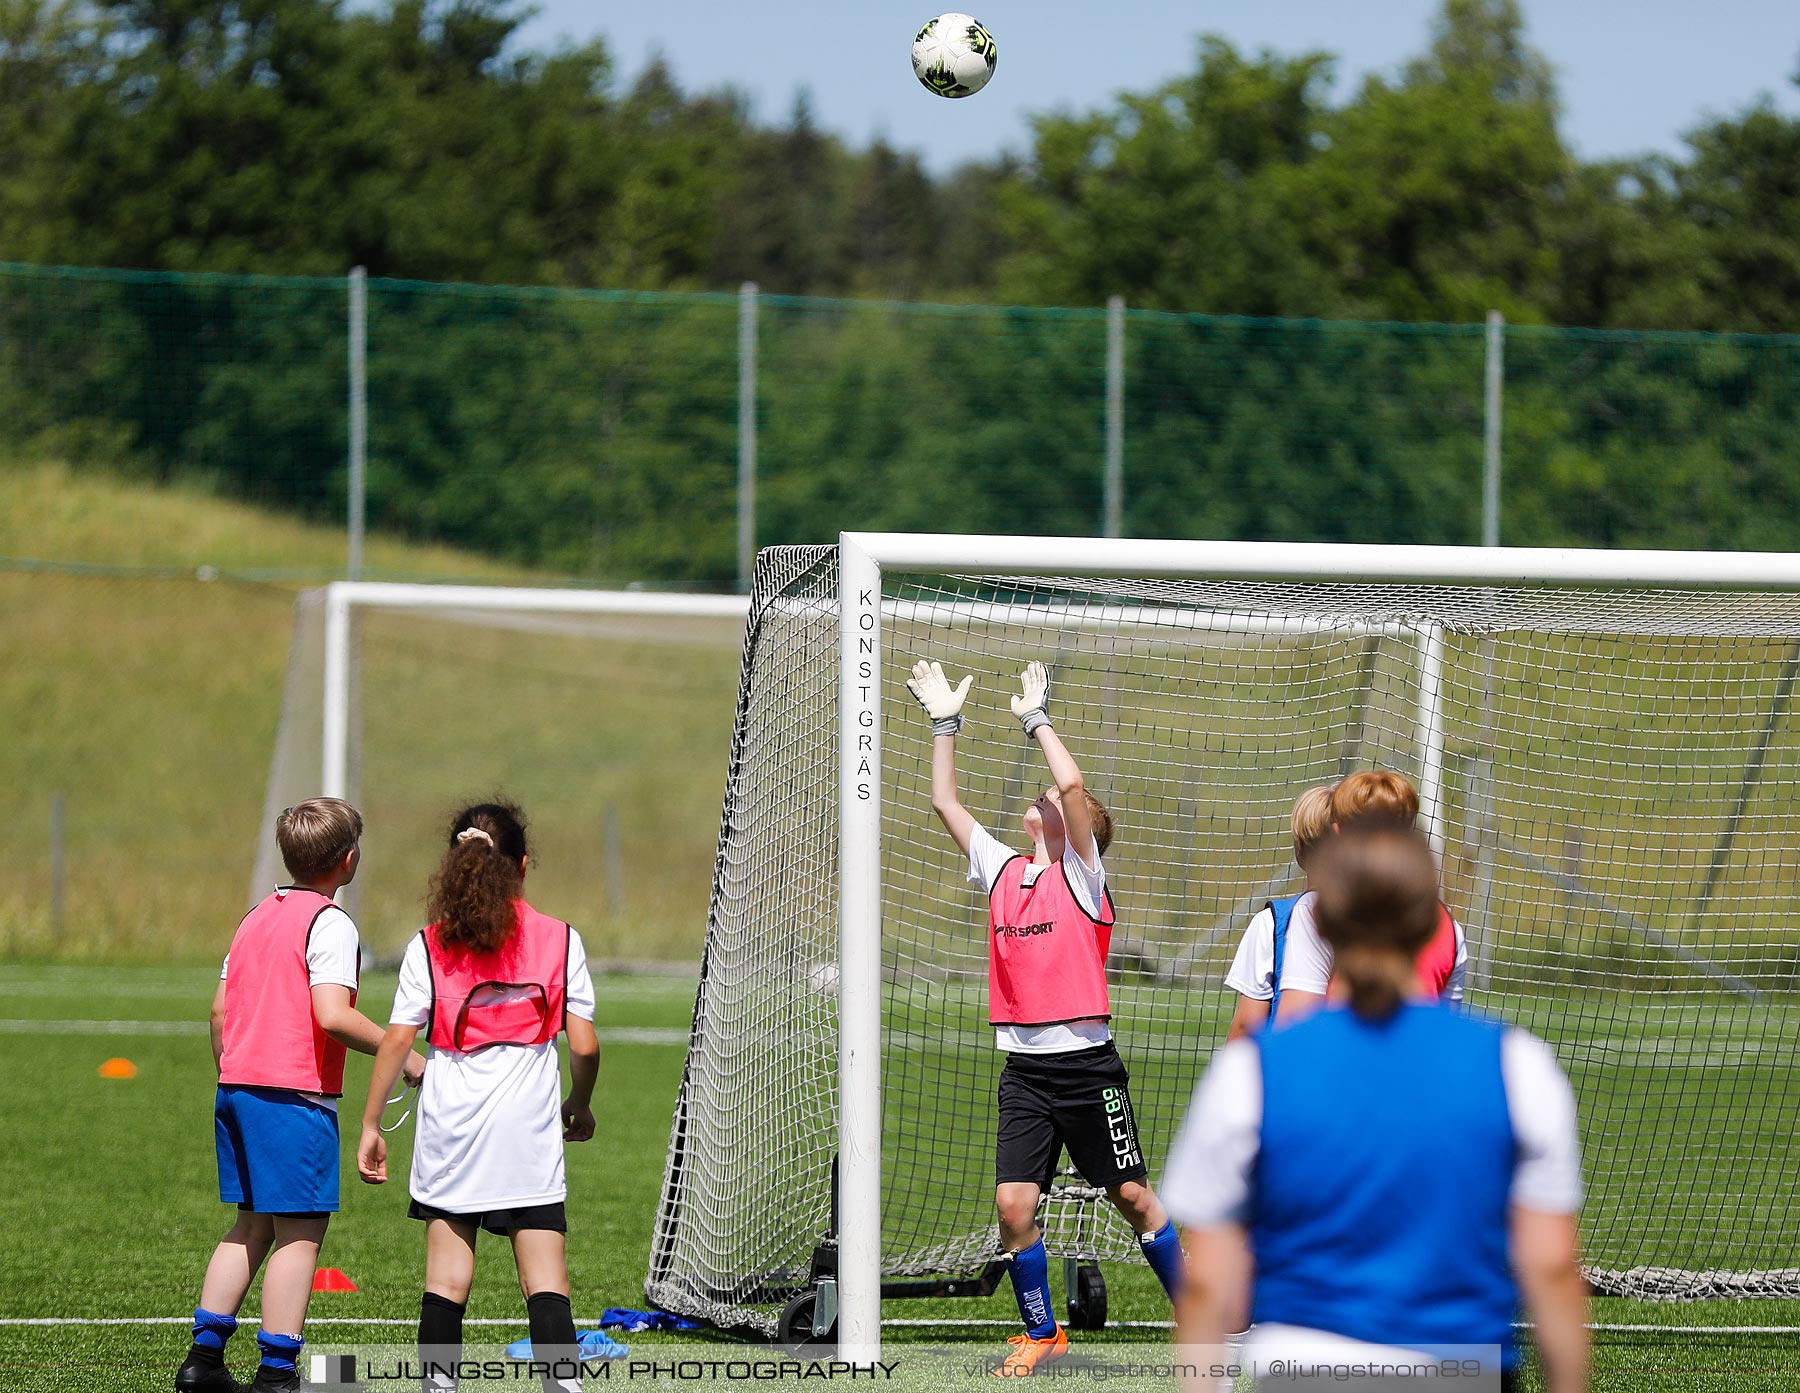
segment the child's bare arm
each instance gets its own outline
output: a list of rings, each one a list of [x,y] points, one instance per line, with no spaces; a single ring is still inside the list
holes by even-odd
[[[565,1012],[565,1030],[568,1038],[571,1083],[570,1092],[562,1107],[565,1141],[587,1141],[595,1134],[595,1123],[591,1109],[591,1099],[598,1075],[599,1059],[599,1044],[592,1021]]]
[[[1011,707],[1028,734],[1035,738],[1044,754],[1050,774],[1061,796],[1061,813],[1068,842],[1086,864],[1092,866],[1098,863],[1098,852],[1093,833],[1093,820],[1079,766],[1051,725],[1047,716],[1048,674],[1044,664],[1033,661],[1021,675],[1021,694],[1011,700]]]
[[[222,1069],[223,1038],[225,1015],[225,1003],[226,983],[222,977],[218,984],[210,1009],[210,1034],[216,1074]]]
[[[956,688],[951,687],[938,663],[922,660],[915,664],[907,685],[931,718],[933,734],[932,777],[932,808],[962,852],[967,855],[976,821],[961,803],[957,787],[955,764],[955,738],[961,724],[961,710],[973,680],[972,674],[966,676]]]
[[[362,1133],[358,1149],[358,1173],[365,1183],[380,1184],[386,1181],[386,1144],[380,1130],[382,1113],[395,1082],[407,1067],[410,1057],[417,1058],[412,1049],[419,1027],[392,1023],[378,1038],[378,1042],[362,1119]],[[351,1007],[351,1013],[371,1024]]]
[[[957,786],[955,762],[955,735],[934,737],[932,765],[932,807],[960,850],[967,856],[976,820],[960,802]]]
[[[1183,1231],[1182,1243],[1186,1256],[1186,1278],[1176,1299],[1176,1340],[1182,1345],[1222,1349],[1227,1332],[1241,1327],[1249,1308],[1250,1283],[1253,1264],[1245,1229],[1234,1223]],[[1185,1385],[1192,1390],[1217,1385],[1191,1378]]]
[[[1227,1043],[1253,1034],[1267,1023],[1270,1012],[1270,1002],[1239,995],[1233,1015],[1228,1027]]]
[[[315,1019],[321,1029],[344,1047],[375,1056],[386,1039],[382,1028],[352,1005],[349,989],[337,984],[321,984],[312,988]],[[408,1084],[417,1085],[422,1077],[426,1060],[415,1051],[403,1054],[401,1069]],[[402,1027],[389,1027],[388,1035]],[[416,1027],[404,1027],[416,1033]]]
[[[1573,1215],[1544,1213],[1514,1206],[1510,1215],[1510,1255],[1524,1304],[1533,1321],[1543,1380],[1548,1393],[1578,1393],[1588,1387],[1591,1341],[1586,1325],[1589,1315],[1588,1289],[1580,1267],[1576,1219]]]
[[[1328,999],[1327,995],[1295,989],[1284,989],[1281,996],[1284,1023],[1290,1024],[1315,1013],[1325,1005]]]
[[[1060,808],[1068,843],[1091,869],[1099,863],[1099,854],[1094,835],[1092,810],[1088,801],[1082,776],[1074,759],[1052,727],[1046,723],[1035,730],[1035,737],[1044,753],[1052,776],[1061,796]]]
[[[383,1039],[383,1030],[352,1005],[350,989],[338,984],[322,984],[312,987],[314,1017],[319,1027],[339,1043],[360,1053],[375,1055]]]

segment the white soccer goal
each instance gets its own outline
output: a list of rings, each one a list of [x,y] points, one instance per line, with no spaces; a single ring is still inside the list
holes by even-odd
[[[1119,900],[1112,1009],[1154,1175],[1230,1009],[1220,983],[1238,929],[1264,898],[1292,887],[1286,814],[1301,789],[1363,766],[1395,767],[1414,777],[1473,956],[1470,999],[1548,1037],[1574,1078],[1582,1107],[1589,1189],[1583,1237],[1598,1290],[1639,1296],[1799,1295],[1800,1087],[1799,735],[1791,705],[1800,658],[1800,557],[1747,555],[844,534],[838,546],[766,550],[751,602],[696,1018],[675,1123],[646,1292],[665,1308],[772,1332],[785,1302],[813,1290],[858,1358],[879,1347],[883,1283],[978,1269],[992,1256],[992,1090],[1000,1067],[985,1017],[985,911],[929,810],[929,735],[902,683],[917,656],[978,679],[958,754],[966,803],[1005,837],[1045,777],[1004,706],[1019,666],[1036,657],[1052,667],[1053,717],[1119,824],[1108,870]],[[1126,1227],[1076,1184],[1053,1193],[1042,1216],[1053,1254],[1134,1260]]]
[[[593,956],[640,959],[698,950],[747,602],[744,597],[635,591],[342,582],[303,594],[297,603],[287,676],[250,889],[252,903],[283,877],[273,835],[275,813],[300,798],[325,793],[357,801],[368,820],[362,871],[345,893],[369,944],[392,954],[418,926],[425,884],[442,851],[443,822],[464,801],[497,793],[517,798],[533,820],[533,892],[547,908],[578,923]]]

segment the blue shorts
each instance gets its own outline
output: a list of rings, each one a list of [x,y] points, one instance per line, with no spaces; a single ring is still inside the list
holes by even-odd
[[[339,1127],[337,1114],[317,1101],[287,1090],[220,1084],[215,1102],[215,1135],[221,1200],[261,1214],[304,1215],[336,1212],[340,1206],[339,1177]]]

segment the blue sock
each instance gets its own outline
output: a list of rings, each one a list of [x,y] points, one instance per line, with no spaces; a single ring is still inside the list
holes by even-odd
[[[1017,1303],[1028,1334],[1039,1339],[1054,1335],[1056,1322],[1051,1312],[1051,1298],[1048,1279],[1048,1258],[1041,1235],[1031,1246],[1013,1253],[1010,1265]]]
[[[260,1331],[257,1338],[263,1366],[277,1373],[285,1374],[295,1372],[298,1355],[304,1343],[303,1337]]]
[[[197,1307],[193,1316],[193,1343],[198,1348],[221,1353],[239,1324],[234,1316],[210,1311]]]
[[[1182,1288],[1184,1256],[1173,1221],[1166,1221],[1163,1227],[1153,1233],[1139,1234],[1139,1242],[1145,1257],[1167,1294],[1173,1300]]]

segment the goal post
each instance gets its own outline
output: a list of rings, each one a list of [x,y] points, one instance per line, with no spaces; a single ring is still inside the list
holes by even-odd
[[[646,1290],[654,1302],[722,1324],[773,1330],[781,1301],[820,1278],[815,1243],[831,1236],[837,1339],[859,1358],[879,1349],[883,1282],[966,1269],[994,1252],[989,1164],[995,1051],[984,1022],[981,909],[929,815],[929,735],[903,689],[904,665],[924,656],[977,676],[978,719],[958,744],[966,801],[983,819],[1017,812],[1032,796],[1001,686],[1032,656],[1052,665],[1054,713],[1095,788],[1124,813],[1108,869],[1121,901],[1113,1025],[1133,1074],[1153,1174],[1224,1023],[1220,985],[1234,935],[1205,936],[1267,884],[1286,853],[1286,809],[1300,789],[1370,764],[1403,769],[1421,788],[1422,817],[1471,940],[1472,1000],[1547,1036],[1575,1078],[1588,1143],[1590,1276],[1601,1291],[1646,1297],[1800,1296],[1800,1248],[1793,1234],[1800,1145],[1780,1124],[1800,1098],[1799,938],[1790,868],[1800,857],[1800,814],[1783,795],[1800,772],[1788,673],[1800,630],[1800,556],[844,533],[836,546],[765,550],[751,601],[703,971]],[[1065,1223],[1054,1198],[1045,1213],[1051,1252],[1132,1261],[1135,1246],[1103,1209],[1092,1224]]]
[[[323,743],[320,787],[324,796],[346,798],[350,787],[350,733],[354,686],[353,617],[360,610],[411,611],[453,615],[479,613],[590,615],[741,620],[749,608],[747,598],[737,596],[616,590],[598,590],[351,581],[331,583],[324,588],[325,624],[324,654]]]
[[[749,601],[743,596],[646,591],[421,583],[337,582],[299,595],[249,894],[252,904],[283,878],[274,836],[274,818],[284,806],[318,793],[349,798],[366,813],[369,855],[344,897],[376,952],[394,952],[419,925],[424,887],[441,853],[442,822],[460,802],[497,793],[518,799],[534,822],[533,878],[558,912],[575,920],[595,957],[689,961],[698,946],[716,827],[718,789]]]

